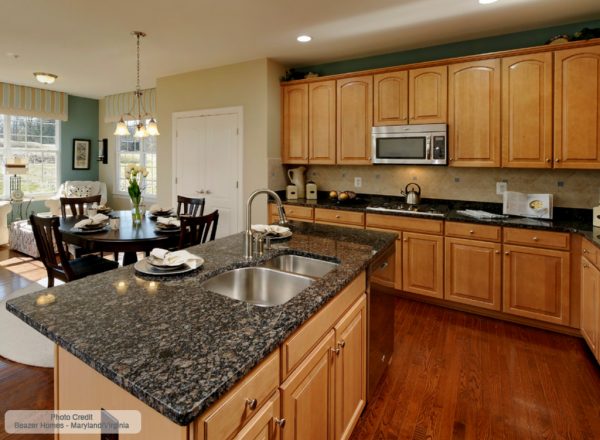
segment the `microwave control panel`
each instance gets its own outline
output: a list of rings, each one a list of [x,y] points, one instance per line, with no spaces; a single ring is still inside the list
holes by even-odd
[[[445,160],[446,158],[445,151],[446,153],[446,140],[445,136],[433,136],[433,152],[432,159],[436,159]]]

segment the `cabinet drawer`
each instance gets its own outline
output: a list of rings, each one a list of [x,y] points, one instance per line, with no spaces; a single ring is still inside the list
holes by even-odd
[[[599,251],[597,247],[586,239],[582,240],[582,255],[592,263],[597,267],[599,262],[598,259],[598,255]]]
[[[439,220],[435,220],[397,216],[377,214],[369,214],[366,215],[366,227],[369,228],[403,230],[401,231],[417,232],[421,232],[439,235],[443,234],[443,222]]]
[[[537,247],[555,249],[568,250],[570,246],[570,234],[538,230],[534,230],[515,228],[504,228],[504,243],[515,244]]]
[[[461,238],[470,238],[489,241],[500,242],[501,238],[501,228],[497,226],[482,225],[470,223],[454,222],[446,222],[445,227],[445,235],[447,236]]]
[[[279,387],[279,371],[280,361],[279,350],[276,350],[264,361],[258,366],[238,385],[216,404],[212,408],[206,416],[202,417],[202,424],[199,428],[200,438],[204,440],[217,440],[230,438],[248,422],[267,401],[270,396]],[[247,401],[251,401],[256,398],[256,405],[253,410]]]
[[[319,208],[315,208],[315,222],[322,222],[337,223],[347,225],[364,226],[364,213],[360,212],[336,210]]]
[[[312,317],[283,343],[282,348],[282,378],[285,379],[300,363],[304,359],[311,349],[336,322],[341,316],[356,300],[366,290],[366,275],[363,271],[359,276],[346,287],[321,310]]]
[[[287,205],[283,204],[286,215],[289,219],[296,220],[306,221],[313,222],[313,208],[311,207],[291,205]],[[278,214],[277,206],[275,204],[271,204],[271,211],[276,218]]]

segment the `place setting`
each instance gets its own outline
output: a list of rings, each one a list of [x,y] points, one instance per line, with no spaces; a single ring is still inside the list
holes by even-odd
[[[173,215],[173,208],[167,207],[161,207],[161,206],[157,204],[153,204],[149,209],[150,217],[151,219],[156,220],[160,217],[169,217]]]
[[[86,234],[96,233],[109,230],[109,217],[103,214],[99,213],[75,223],[71,229],[71,232],[82,234]]]
[[[174,217],[157,217],[156,221],[155,232],[166,233],[179,233],[181,228],[180,224],[180,220]]]
[[[151,252],[149,256],[135,263],[134,266],[135,270],[143,274],[149,275],[160,276],[178,275],[190,272],[202,267],[205,260],[201,257],[184,250],[173,251],[173,252],[160,248],[154,248]]]
[[[292,236],[292,232],[289,227],[282,226],[278,225],[272,225],[256,224],[251,226],[252,231],[256,233],[261,234],[267,237],[271,240],[281,240],[288,239]]]

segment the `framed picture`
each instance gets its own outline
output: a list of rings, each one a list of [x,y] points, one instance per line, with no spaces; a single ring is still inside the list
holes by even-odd
[[[73,170],[90,170],[90,156],[91,140],[79,139],[73,139]]]

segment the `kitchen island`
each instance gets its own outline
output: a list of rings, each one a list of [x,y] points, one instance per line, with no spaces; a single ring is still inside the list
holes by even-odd
[[[278,245],[257,260],[245,261],[242,256],[243,233],[235,235],[189,249],[207,260],[201,270],[187,276],[150,278],[135,273],[133,267],[126,267],[53,288],[57,302],[42,307],[35,305],[35,298],[42,293],[27,295],[8,302],[7,309],[58,344],[60,358],[84,368],[126,391],[177,428],[185,427],[181,438],[198,438],[189,426],[263,361],[270,358],[287,339],[321,309],[327,308],[344,288],[361,277],[371,262],[394,245],[395,235],[386,233],[293,222],[291,239]],[[282,253],[311,256],[339,262],[339,266],[321,278],[285,304],[272,307],[259,307],[205,290],[199,286],[209,278],[231,269],[256,265]],[[58,366],[57,395],[61,396],[62,382],[69,379],[60,377],[60,360]],[[153,438],[148,430],[143,430],[140,438]],[[126,409],[117,401],[113,401],[113,409]],[[92,391],[79,388],[81,396]],[[364,292],[366,284],[359,287]]]

